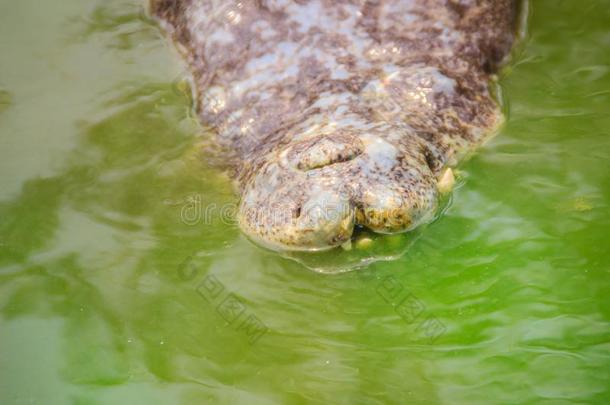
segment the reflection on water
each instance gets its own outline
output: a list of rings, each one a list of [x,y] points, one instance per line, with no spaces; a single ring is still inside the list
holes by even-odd
[[[198,153],[201,130],[189,112],[190,100],[171,84],[182,70],[160,35],[131,0],[49,2],[44,5],[30,0],[0,6],[0,37],[25,40],[0,43],[4,63],[0,64],[0,194],[0,403],[172,403],[230,402],[259,403],[490,403],[606,403],[609,398],[608,226],[610,129],[610,58],[599,50],[608,46],[609,2],[536,2],[526,46],[501,84],[511,112],[506,129],[462,168],[464,183],[441,218],[416,234],[380,238],[370,251],[346,251],[355,260],[392,257],[347,274],[324,276],[306,270],[298,261],[256,248],[219,214],[190,225],[180,218],[187,197],[197,195],[203,207],[235,204],[231,182]],[[296,257],[311,267],[336,266],[348,256]]]

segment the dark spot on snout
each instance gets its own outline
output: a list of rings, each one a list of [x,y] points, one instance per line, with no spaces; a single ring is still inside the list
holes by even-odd
[[[434,171],[435,167],[435,164],[434,159],[431,152],[428,148],[425,148],[424,151],[424,155],[426,162],[426,163],[430,169],[430,170]]]
[[[293,209],[293,218],[296,219],[300,217],[302,212],[302,206],[299,205],[294,211]]]

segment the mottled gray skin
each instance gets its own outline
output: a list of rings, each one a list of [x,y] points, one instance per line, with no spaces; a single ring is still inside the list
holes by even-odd
[[[228,151],[227,161],[232,165],[241,196],[239,223],[246,235],[272,249],[311,250],[334,247],[348,241],[356,224],[383,233],[406,231],[429,219],[437,207],[439,175],[487,138],[502,121],[502,115],[488,88],[491,77],[510,50],[515,32],[517,0],[255,0],[233,1],[201,0],[151,0],[151,11],[173,38],[192,70],[200,120],[216,130],[218,143]]]

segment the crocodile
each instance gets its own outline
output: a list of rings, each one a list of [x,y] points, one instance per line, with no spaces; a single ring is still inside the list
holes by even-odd
[[[150,0],[150,12],[169,36],[188,65],[195,94],[195,107],[199,120],[214,131],[214,142],[221,147],[240,197],[237,216],[240,228],[251,240],[270,249],[291,251],[328,249],[349,243],[356,227],[379,233],[405,232],[431,220],[438,208],[440,195],[451,187],[452,168],[494,134],[505,119],[493,90],[497,73],[509,56],[516,36],[520,5],[514,0]]]

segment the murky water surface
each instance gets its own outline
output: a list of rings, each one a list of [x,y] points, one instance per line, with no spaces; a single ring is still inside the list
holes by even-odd
[[[377,240],[366,250],[353,249],[351,259],[385,258],[358,271],[330,277],[309,271],[300,263],[257,248],[242,237],[231,220],[235,199],[229,180],[198,157],[201,130],[192,115],[179,59],[135,0],[18,1],[0,3],[0,381],[0,404],[223,403],[408,403],[477,404],[500,403],[557,404],[610,403],[610,217],[610,1],[533,0],[528,37],[500,82],[510,119],[502,132],[461,168],[462,181],[444,215],[417,234]],[[308,266],[338,265],[328,258],[309,259]]]

